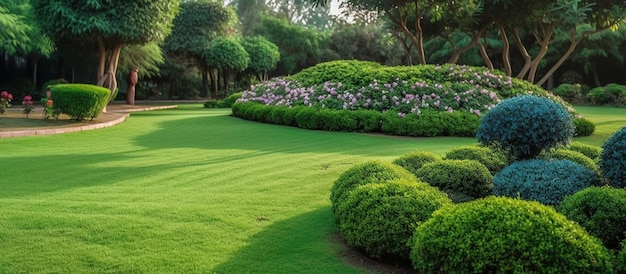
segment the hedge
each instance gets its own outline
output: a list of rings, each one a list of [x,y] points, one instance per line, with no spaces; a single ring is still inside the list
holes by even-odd
[[[103,110],[108,102],[110,91],[103,87],[87,84],[59,84],[51,86],[51,94],[54,104],[54,108],[65,114],[69,115],[79,121],[89,117],[92,119],[97,117]]]

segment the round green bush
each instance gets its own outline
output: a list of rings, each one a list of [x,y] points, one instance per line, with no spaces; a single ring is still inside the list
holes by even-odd
[[[535,157],[543,150],[557,146],[569,144],[574,134],[574,125],[572,121],[572,117],[563,106],[547,98],[526,95],[512,98],[503,101],[484,116],[478,129],[477,138],[481,143],[488,145],[495,143],[511,151],[512,155],[520,159],[529,159]]]
[[[389,182],[363,185],[352,191],[337,212],[341,234],[345,237],[347,243],[351,246],[361,250],[371,257],[379,259],[387,259],[396,258],[405,260],[409,258],[410,248],[407,244],[411,238],[418,224],[429,219],[434,211],[445,205],[452,204],[446,194],[427,184],[413,181],[394,180]]]
[[[417,178],[451,195],[466,195],[472,198],[480,198],[491,194],[493,177],[489,171],[484,165],[477,161],[471,160],[443,160],[424,164],[421,168],[417,170],[415,174]]]
[[[594,133],[596,127],[594,123],[589,120],[585,118],[574,118],[573,121],[575,127],[575,131],[574,136],[580,137],[593,135],[592,134]]]
[[[387,162],[379,161],[370,161],[355,165],[344,172],[336,179],[331,189],[330,198],[333,210],[334,212],[346,198],[350,192],[358,186],[373,183],[383,183],[388,181],[397,179],[416,180],[415,176],[410,173],[401,167]]]
[[[626,127],[623,127],[612,135],[603,145],[600,157],[600,167],[604,177],[608,179],[611,185],[619,188],[626,187]]]
[[[50,90],[51,87],[58,84],[66,84],[70,83],[66,80],[62,78],[58,79],[53,79],[46,82],[41,86],[41,94],[42,98],[46,96],[46,91]]]
[[[570,195],[593,185],[597,180],[597,176],[595,172],[579,164],[566,160],[556,160],[535,159],[516,162],[508,166],[493,177],[493,194],[497,196],[518,197],[525,200],[533,200],[548,205],[556,205],[560,203],[566,195]]]
[[[392,163],[402,167],[414,174],[416,174],[416,171],[421,168],[424,164],[436,161],[443,160],[439,155],[429,152],[425,151],[412,151],[403,155],[402,155],[393,161]]]
[[[533,202],[501,197],[489,197],[487,198],[443,208],[433,213],[432,218],[417,227],[412,242],[411,258],[414,268],[422,273],[612,273],[611,254],[598,240],[591,236],[580,226],[570,221],[550,207]]]
[[[88,117],[92,119],[96,117],[101,113],[108,102],[110,91],[103,87],[87,84],[58,84],[51,87],[51,93],[55,108],[61,112],[75,118],[77,120],[82,120]]]
[[[474,160],[479,162],[483,164],[490,171],[492,175],[500,171],[507,165],[508,161],[507,156],[504,154],[488,147],[472,146],[465,146],[461,147],[458,147],[451,150],[446,153],[445,158],[453,160]]]
[[[550,159],[569,160],[573,162],[581,165],[599,174],[599,168],[597,164],[590,158],[579,152],[571,150],[565,149],[557,149],[555,150],[545,151],[541,156],[546,159]]]
[[[593,160],[598,159],[600,155],[601,151],[601,148],[595,146],[589,145],[579,142],[572,142],[568,148],[570,150],[579,152],[583,154]]]
[[[592,187],[585,189],[565,198],[558,207],[557,210],[569,219],[577,222],[583,227],[592,235],[600,239],[607,248],[616,250],[620,248],[620,243],[625,239],[626,225],[626,189],[617,189],[606,186],[604,187]]]

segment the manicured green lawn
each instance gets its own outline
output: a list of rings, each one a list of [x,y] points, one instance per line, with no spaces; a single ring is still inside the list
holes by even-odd
[[[111,272],[292,273],[359,273],[365,271],[346,264],[339,258],[346,248],[332,240],[334,228],[328,197],[333,182],[339,174],[356,163],[372,159],[390,160],[410,150],[418,149],[443,154],[452,147],[476,143],[473,138],[411,138],[315,131],[250,122],[229,117],[229,110],[207,110],[198,105],[185,105],[177,109],[132,114],[125,123],[109,128],[70,134],[4,139],[0,139],[0,273],[31,272]],[[598,123],[600,135],[578,139],[597,145],[626,123],[626,109],[580,107],[580,111]]]

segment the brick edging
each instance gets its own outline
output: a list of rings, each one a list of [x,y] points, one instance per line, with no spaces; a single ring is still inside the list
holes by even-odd
[[[98,123],[90,125],[78,126],[74,126],[58,128],[41,129],[25,130],[14,131],[0,132],[0,138],[4,138],[21,137],[37,135],[48,135],[82,131],[91,130],[109,127],[119,124],[125,121],[128,116],[129,118],[129,112],[124,114],[119,114],[122,116],[114,120],[102,123]]]

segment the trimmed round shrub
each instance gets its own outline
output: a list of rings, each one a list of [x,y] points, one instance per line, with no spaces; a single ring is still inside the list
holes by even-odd
[[[595,172],[579,164],[566,160],[555,160],[535,159],[533,160],[521,161],[513,163],[494,176],[493,181],[493,194],[497,196],[518,197],[525,200],[533,200],[548,205],[556,205],[560,203],[566,195],[570,195],[591,186],[597,180],[597,176]]]
[[[573,121],[575,127],[575,131],[574,136],[580,137],[585,136],[589,136],[593,134],[595,130],[596,127],[594,123],[589,120],[585,118],[574,118]]]
[[[623,127],[612,135],[603,145],[600,157],[600,167],[604,177],[609,180],[611,185],[619,188],[626,187],[626,127]]]
[[[108,102],[110,91],[103,87],[87,84],[58,84],[51,87],[51,93],[54,103],[54,107],[62,113],[69,115],[79,121],[89,117],[92,119],[96,117],[101,113]]]
[[[526,95],[516,97],[505,100],[499,104],[483,117],[477,133],[477,139],[485,145],[498,144],[504,148],[511,151],[512,155],[520,159],[529,159],[535,157],[543,150],[570,143],[574,133],[574,125],[572,121],[572,117],[563,106],[547,98]]]
[[[335,181],[331,189],[330,199],[332,204],[333,211],[335,211],[346,198],[350,192],[358,186],[373,183],[383,183],[392,180],[400,179],[411,180],[415,180],[415,176],[410,173],[401,167],[387,162],[379,161],[369,161],[354,166],[342,173]]]
[[[410,247],[407,245],[419,223],[426,221],[431,217],[432,213],[443,206],[452,204],[446,194],[427,184],[413,181],[394,180],[386,183],[369,184],[360,186],[351,192],[346,200],[342,203],[337,212],[341,234],[345,237],[347,243],[351,246],[361,250],[371,257],[379,259],[390,258],[409,259]]]
[[[415,174],[417,170],[421,168],[424,164],[441,160],[443,159],[438,155],[430,152],[424,151],[412,151],[403,155],[402,155],[393,161],[393,164],[400,166],[412,173]]]
[[[549,159],[569,160],[573,162],[581,165],[599,174],[599,168],[597,164],[590,158],[579,152],[571,150],[563,149],[557,149],[555,150],[547,151],[542,154],[542,158]]]
[[[625,239],[626,225],[626,189],[617,189],[606,186],[604,187],[592,187],[585,189],[565,198],[558,207],[557,210],[569,219],[577,222],[583,227],[592,235],[600,239],[607,248],[618,250],[621,242]]]
[[[42,92],[41,90],[41,94],[42,98],[46,96],[46,91],[50,90],[51,87],[58,84],[66,84],[70,83],[66,80],[62,78],[58,78],[60,79],[53,79],[46,82],[41,86]]]
[[[446,153],[445,158],[455,160],[474,160],[479,162],[483,164],[490,171],[492,175],[500,171],[507,165],[508,161],[507,156],[504,154],[494,150],[488,147],[470,146],[464,146],[462,147],[458,147],[451,150]]]
[[[412,242],[411,260],[415,269],[422,273],[612,273],[611,255],[605,247],[595,238],[589,235],[582,227],[570,221],[550,207],[533,202],[501,197],[489,197],[484,199],[442,208],[434,213],[430,219],[417,227]]]
[[[466,195],[472,198],[480,198],[491,194],[493,177],[489,171],[484,165],[477,161],[471,160],[444,160],[424,164],[421,168],[417,170],[415,174],[417,178],[453,196],[461,194]]]
[[[593,160],[599,158],[601,152],[601,148],[595,146],[589,145],[579,142],[572,142],[568,148],[570,150],[579,152],[583,154]]]

